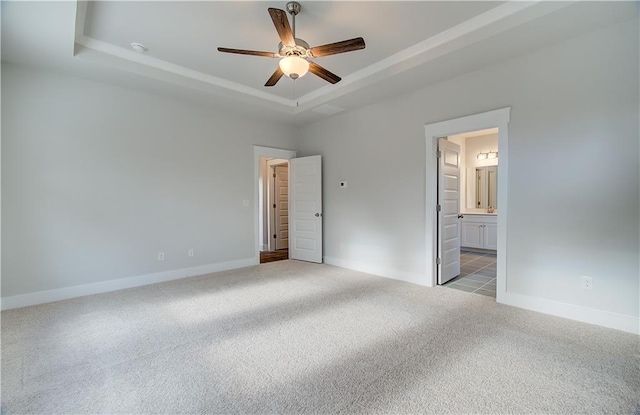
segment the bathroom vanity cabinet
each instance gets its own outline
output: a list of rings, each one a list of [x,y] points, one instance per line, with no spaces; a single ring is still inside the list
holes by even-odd
[[[465,213],[461,223],[461,247],[476,248],[495,250],[497,249],[497,215],[491,215],[471,214]]]

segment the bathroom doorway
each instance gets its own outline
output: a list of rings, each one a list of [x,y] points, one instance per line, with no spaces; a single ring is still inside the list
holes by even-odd
[[[497,176],[499,159],[498,144],[498,127],[448,136],[446,140],[459,146],[459,182],[457,187],[459,192],[457,217],[460,246],[459,261],[459,274],[442,284],[446,287],[488,296],[495,298],[497,287],[497,239],[498,205]]]
[[[507,248],[506,239],[508,139],[508,127],[510,116],[510,107],[425,125],[426,151],[426,250],[427,286],[443,285],[469,292],[495,297],[498,302],[505,297],[507,284],[506,265]],[[475,149],[476,145],[488,143],[465,141],[470,137],[481,137],[497,133],[497,148]],[[465,134],[464,149],[454,142]],[[439,147],[442,142],[447,143],[444,153],[440,151]],[[438,174],[441,168],[446,168],[443,175]]]

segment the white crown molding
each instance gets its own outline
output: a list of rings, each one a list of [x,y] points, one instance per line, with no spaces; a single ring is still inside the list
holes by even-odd
[[[328,85],[307,94],[298,99],[299,106],[295,112],[301,112],[312,106],[316,106],[392,76],[502,32],[548,14],[566,6],[570,3],[534,1],[535,2],[509,1],[508,2],[461,23],[343,78],[337,86]]]
[[[209,90],[217,88],[237,93],[263,101],[279,105],[275,108],[287,110],[295,107],[295,101],[272,94],[231,81],[213,76],[166,61],[142,54],[96,39],[82,35],[76,38],[76,55],[88,57],[126,70],[176,84],[201,89],[203,84],[214,88],[206,88]]]
[[[386,58],[344,77],[340,83],[333,85],[327,85],[304,95],[297,100],[287,99],[260,89],[250,87],[146,55],[142,55],[118,46],[86,36],[84,31],[87,2],[83,0],[76,0],[76,20],[74,50],[74,55],[90,60],[163,81],[216,95],[237,98],[284,112],[294,114],[302,113],[340,97],[472,44],[565,7],[572,2],[545,2],[540,0],[531,2],[509,1],[420,42]]]

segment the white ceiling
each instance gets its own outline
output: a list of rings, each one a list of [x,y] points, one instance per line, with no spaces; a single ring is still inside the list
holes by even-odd
[[[314,46],[362,36],[368,45],[365,50],[316,59],[318,63],[344,79],[334,86],[310,74],[295,82],[285,77],[273,88],[262,87],[277,65],[276,59],[218,53],[217,46],[276,52],[279,39],[267,11],[268,7],[285,8],[286,2],[258,1],[208,2],[170,1],[117,2],[113,1],[18,2],[2,1],[2,61],[45,68],[78,76],[206,104],[224,110],[239,111],[263,118],[302,124],[326,116],[327,110],[351,109],[406,92],[508,59],[626,18],[637,16],[637,8],[633,2],[580,3],[550,2],[339,2],[330,1],[302,2],[302,12],[296,19],[296,35]],[[133,42],[143,43],[150,49],[143,55],[133,52],[128,45]]]
[[[84,31],[86,36],[128,49],[132,42],[140,42],[148,47],[150,56],[210,75],[261,90],[277,66],[277,59],[223,54],[216,50],[217,46],[264,51],[277,52],[279,38],[267,11],[268,7],[285,9],[285,1],[257,3],[237,2],[193,2],[188,4],[173,2],[91,2],[88,6]],[[347,76],[498,5],[494,2],[406,2],[400,7],[393,3],[349,2],[303,2],[301,14],[296,17],[296,36],[315,46],[363,36],[367,45],[364,50],[317,59],[316,62],[342,77]],[[325,81],[310,75],[296,83],[295,95],[302,96],[327,85]],[[292,80],[284,79],[274,87],[264,90],[290,100],[294,95]],[[385,30],[378,30],[381,24]]]

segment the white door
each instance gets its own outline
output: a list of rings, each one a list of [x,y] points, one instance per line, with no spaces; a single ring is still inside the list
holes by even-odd
[[[460,146],[441,137],[438,141],[438,147],[440,156],[438,160],[438,236],[438,255],[439,259],[438,268],[438,283],[443,284],[460,274],[460,231],[459,226],[460,174]]]
[[[322,254],[322,180],[321,155],[290,159],[289,169],[290,177],[290,217],[289,258],[294,259],[322,263],[323,259]]]
[[[274,167],[275,193],[275,199],[274,208],[276,244],[276,249],[284,249],[288,248],[288,240],[289,236],[288,225],[288,165],[280,165]]]

